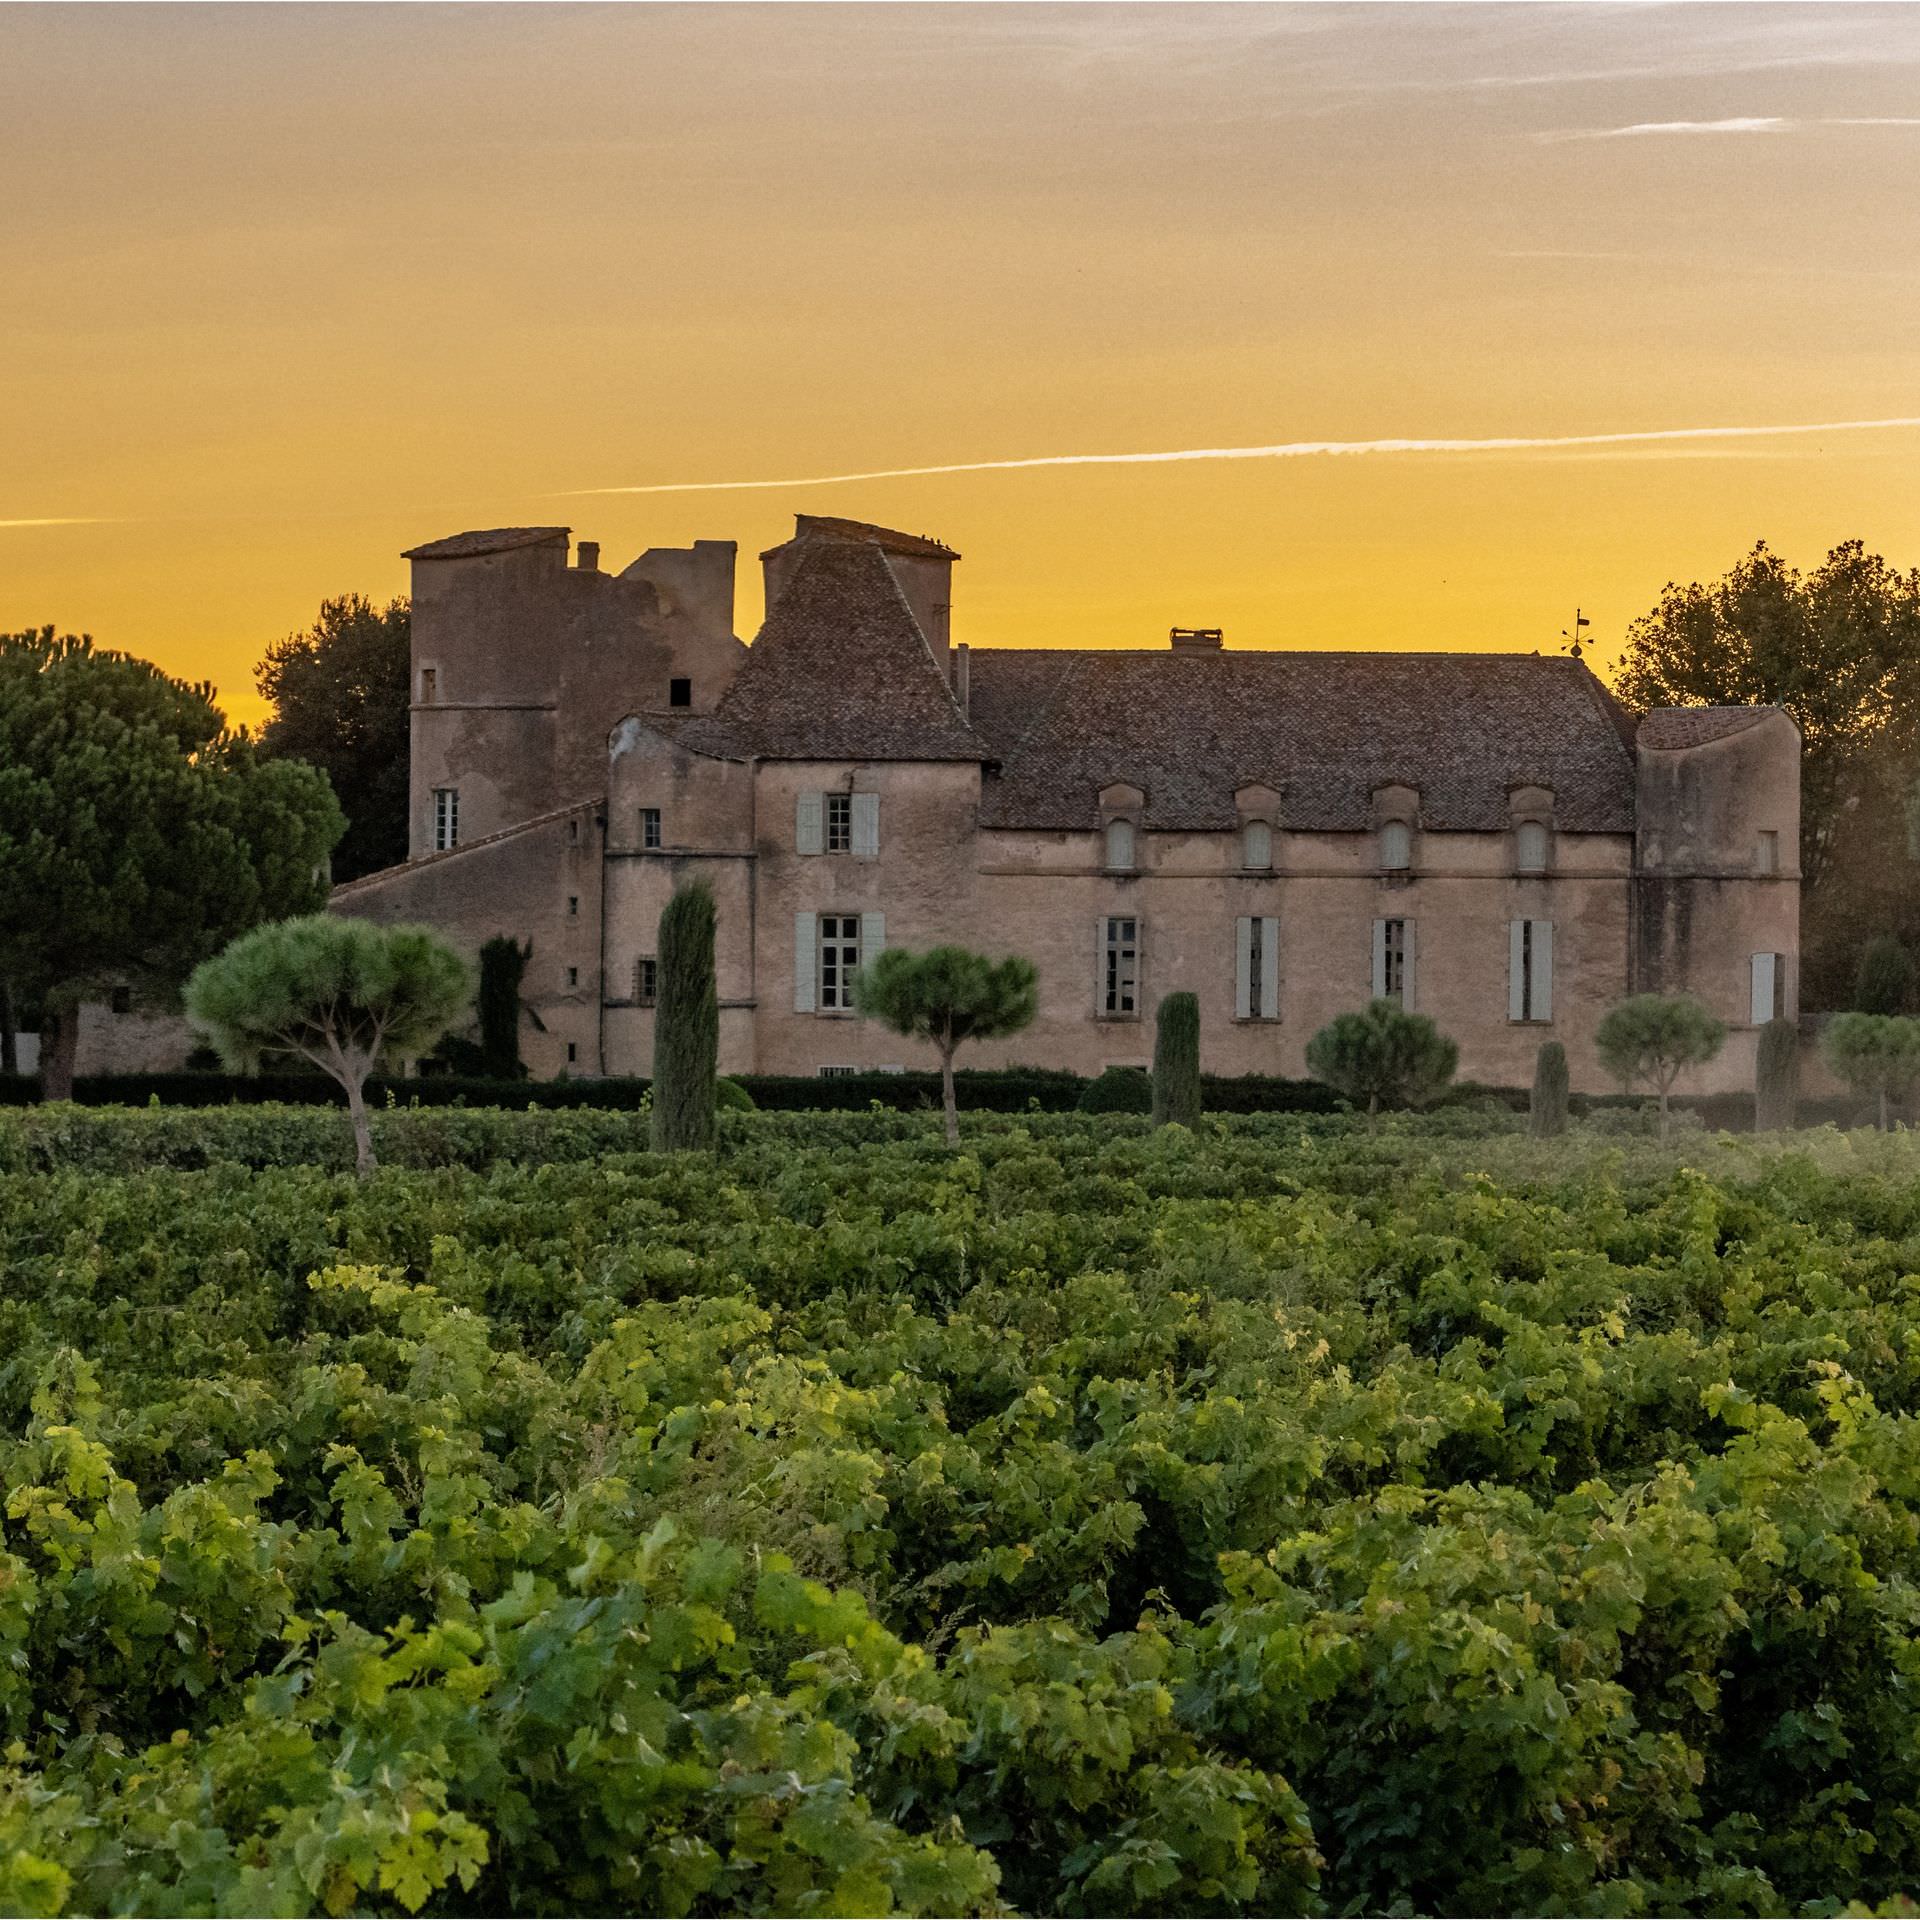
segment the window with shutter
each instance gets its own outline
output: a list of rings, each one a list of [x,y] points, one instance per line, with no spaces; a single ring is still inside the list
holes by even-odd
[[[810,912],[796,912],[795,919],[794,959],[794,1011],[809,1014],[816,1012],[817,916]]]
[[[1135,865],[1135,834],[1133,824],[1125,820],[1116,820],[1108,823],[1105,834],[1105,856],[1107,869],[1115,871],[1131,871]]]
[[[1272,829],[1265,821],[1249,821],[1242,829],[1242,867],[1247,870],[1270,870],[1273,864]]]
[[[1752,1024],[1761,1025],[1772,1019],[1786,1017],[1787,956],[1776,953],[1756,953],[1751,956],[1751,992],[1750,1019]]]
[[[845,793],[830,793],[825,796],[825,849],[828,854],[849,852],[852,845],[852,795]]]
[[[875,793],[855,793],[847,797],[850,804],[850,847],[855,858],[875,858],[879,851],[879,795]]]
[[[850,1012],[854,1006],[854,981],[861,959],[861,915],[819,915],[819,958],[817,980],[817,1010],[821,1012]]]
[[[1524,821],[1516,829],[1515,848],[1515,861],[1517,872],[1538,874],[1545,872],[1549,864],[1550,838],[1548,828],[1542,823],[1535,821]]]
[[[796,851],[803,855],[815,855],[824,852],[824,795],[818,792],[801,792],[796,797]]]
[[[1389,821],[1380,828],[1378,839],[1378,858],[1380,869],[1387,871],[1405,871],[1411,867],[1411,828],[1405,821]]]
[[[1517,919],[1510,922],[1509,988],[1509,1018],[1516,1022],[1550,1023],[1552,1015],[1553,926],[1551,920]]]

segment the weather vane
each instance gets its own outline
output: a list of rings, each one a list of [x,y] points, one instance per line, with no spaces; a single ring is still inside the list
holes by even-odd
[[[1568,642],[1565,650],[1577,662],[1583,659],[1584,648],[1581,636],[1582,631],[1592,624],[1576,606],[1573,628],[1561,630],[1562,638]]]

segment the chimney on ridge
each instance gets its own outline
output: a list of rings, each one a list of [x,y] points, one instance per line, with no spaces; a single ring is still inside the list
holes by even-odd
[[[586,572],[597,572],[599,568],[599,542],[583,540],[578,543],[577,569]]]
[[[963,717],[970,718],[970,652],[968,643],[962,642],[953,647],[951,658],[951,684],[954,697]]]
[[[1170,644],[1174,651],[1192,652],[1221,650],[1223,646],[1223,630],[1219,628],[1194,628],[1172,627],[1170,631]]]

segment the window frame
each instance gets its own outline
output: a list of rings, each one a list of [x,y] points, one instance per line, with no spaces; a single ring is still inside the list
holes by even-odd
[[[658,993],[658,956],[643,955],[635,957],[634,980],[634,1000],[637,1007],[650,1008],[657,1005]]]
[[[857,1011],[854,1001],[854,979],[861,963],[862,937],[862,915],[858,913],[821,913],[817,919],[816,938],[815,1011],[820,1014],[845,1016]]]
[[[1138,832],[1135,824],[1130,818],[1114,818],[1104,823],[1102,831],[1102,854],[1105,871],[1117,873],[1138,872]],[[1124,835],[1125,857],[1116,858],[1116,848],[1121,842]]]
[[[1097,990],[1100,1018],[1111,1020],[1136,1021],[1140,1018],[1143,920],[1137,914],[1103,914],[1100,968]]]
[[[1544,822],[1537,820],[1523,820],[1516,824],[1514,832],[1514,871],[1519,875],[1534,876],[1546,874],[1552,867],[1553,841],[1552,829]],[[1526,852],[1530,837],[1538,835],[1539,859],[1530,863]]]
[[[662,809],[656,806],[644,806],[638,809],[641,851],[659,851],[663,846],[663,820]]]
[[[1272,872],[1274,865],[1273,829],[1270,822],[1263,820],[1247,820],[1241,826],[1241,870],[1251,872]],[[1255,857],[1256,841],[1259,849],[1259,857]]]
[[[1380,823],[1376,831],[1376,864],[1381,873],[1397,875],[1411,872],[1413,865],[1413,827],[1406,820],[1390,819]],[[1396,860],[1389,857],[1390,839],[1396,838],[1403,857]]]
[[[1379,997],[1390,1000],[1407,1010],[1406,973],[1408,916],[1382,915],[1381,919],[1382,931],[1382,958]]]
[[[432,813],[431,826],[432,851],[439,852],[454,850],[459,844],[459,789],[455,787],[436,787],[431,790]]]
[[[852,793],[844,792],[827,792],[823,797],[823,851],[828,854],[851,855],[853,841],[852,818]]]

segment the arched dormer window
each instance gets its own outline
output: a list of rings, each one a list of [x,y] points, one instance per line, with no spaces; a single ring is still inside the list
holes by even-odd
[[[1550,857],[1551,835],[1545,823],[1535,820],[1523,820],[1517,826],[1515,832],[1515,870],[1522,874],[1541,874],[1547,872]]]
[[[1242,829],[1241,862],[1243,869],[1251,871],[1269,871],[1273,864],[1272,828],[1267,821],[1253,820],[1245,823]]]
[[[1108,822],[1105,829],[1105,864],[1110,871],[1131,871],[1136,867],[1135,833],[1133,823],[1126,819],[1113,819]]]
[[[1401,820],[1387,820],[1378,829],[1378,864],[1383,871],[1404,872],[1411,868],[1412,860],[1412,829],[1408,822]]]

